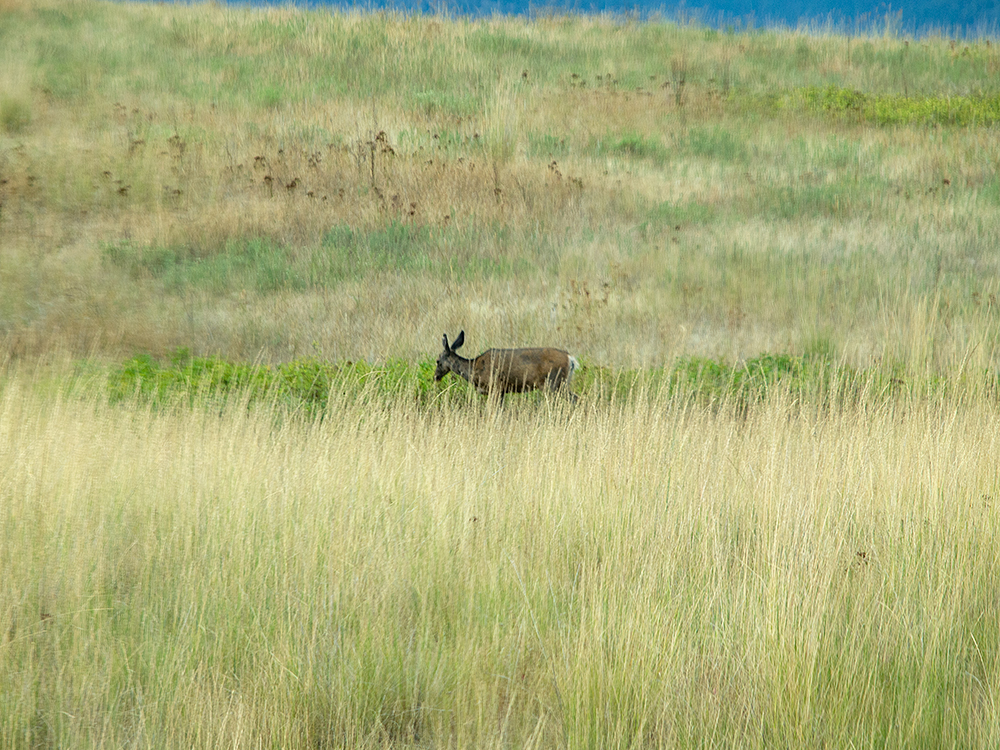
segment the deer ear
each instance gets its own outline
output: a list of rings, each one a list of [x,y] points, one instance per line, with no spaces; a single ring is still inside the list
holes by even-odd
[[[445,352],[450,351],[450,348],[448,343],[447,336],[446,334],[443,334],[443,345]]]
[[[459,335],[455,340],[452,345],[452,350],[457,350],[464,342],[464,330],[462,330]]]

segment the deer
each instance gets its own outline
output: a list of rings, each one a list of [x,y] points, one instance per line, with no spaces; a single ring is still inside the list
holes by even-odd
[[[465,335],[463,329],[450,346],[446,334],[442,335],[444,350],[438,358],[434,378],[438,383],[450,372],[463,378],[473,385],[480,394],[497,393],[501,404],[506,393],[519,393],[538,389],[557,390],[565,394],[575,404],[578,397],[569,389],[573,374],[579,367],[578,361],[566,351],[550,348],[489,349],[473,359],[466,359],[455,352],[464,344]]]

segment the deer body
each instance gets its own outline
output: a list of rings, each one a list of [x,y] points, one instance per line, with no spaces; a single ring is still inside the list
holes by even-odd
[[[463,330],[452,344],[448,345],[447,336],[443,336],[444,351],[438,358],[434,381],[440,381],[449,371],[464,378],[483,394],[497,392],[501,400],[506,393],[517,393],[540,389],[556,390],[564,388],[569,398],[575,402],[577,398],[569,389],[573,373],[579,366],[576,359],[563,350],[548,348],[491,349],[470,360],[463,357],[455,352],[465,342]]]

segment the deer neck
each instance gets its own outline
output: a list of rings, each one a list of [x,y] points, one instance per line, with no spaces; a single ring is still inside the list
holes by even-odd
[[[470,382],[472,381],[472,360],[464,358],[456,353],[452,352],[449,364],[451,371]]]

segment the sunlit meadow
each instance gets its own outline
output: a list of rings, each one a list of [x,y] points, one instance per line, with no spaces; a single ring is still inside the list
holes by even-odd
[[[720,31],[668,20],[565,17],[470,19],[223,6],[0,0],[0,747],[317,748],[454,747],[990,748],[1000,746],[1000,417],[997,370],[1000,275],[1000,55],[992,41],[839,34],[830,29]],[[470,354],[492,346],[554,345],[579,358],[578,403],[543,395],[484,400],[459,383],[430,381],[442,334],[465,330]]]

